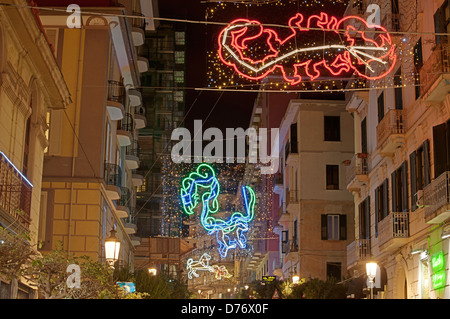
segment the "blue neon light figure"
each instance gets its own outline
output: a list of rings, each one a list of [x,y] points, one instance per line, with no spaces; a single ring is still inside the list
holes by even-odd
[[[247,242],[246,234],[249,229],[249,223],[254,219],[254,210],[256,198],[254,191],[250,186],[243,186],[241,189],[243,196],[245,213],[238,212],[234,212],[227,221],[213,216],[219,211],[218,197],[220,193],[220,186],[215,174],[214,170],[209,164],[203,163],[198,166],[196,171],[189,174],[189,176],[183,179],[180,193],[184,212],[190,215],[194,214],[194,210],[201,201],[202,207],[200,218],[201,224],[210,235],[215,234],[219,245],[218,252],[222,257],[226,257],[229,249],[234,249],[238,246],[241,248],[246,248]],[[204,191],[200,198],[199,193],[202,188]]]

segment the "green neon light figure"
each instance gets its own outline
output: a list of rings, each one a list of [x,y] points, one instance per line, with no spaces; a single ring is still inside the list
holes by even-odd
[[[243,195],[245,212],[234,212],[228,220],[221,219],[214,216],[219,210],[219,206],[218,197],[220,193],[220,186],[215,174],[213,167],[205,163],[201,163],[195,171],[189,174],[189,176],[182,180],[181,195],[183,206],[183,210],[186,214],[190,215],[194,214],[194,210],[201,201],[202,209],[200,219],[202,225],[210,235],[215,234],[219,245],[218,251],[222,257],[226,257],[229,249],[234,249],[238,246],[241,248],[246,248],[247,239],[245,234],[249,228],[249,223],[254,219],[254,209],[256,198],[254,191],[250,186],[243,186],[241,189]],[[199,193],[201,189],[205,190],[200,198]]]

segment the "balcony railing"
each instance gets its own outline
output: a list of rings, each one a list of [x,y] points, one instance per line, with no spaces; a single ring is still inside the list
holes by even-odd
[[[379,239],[378,244],[383,251],[388,247],[395,248],[402,242],[396,242],[395,239],[408,238],[409,236],[409,212],[392,212],[379,223],[379,230],[378,234]]]
[[[136,28],[140,28],[144,30],[146,21],[144,17],[145,17],[142,13],[138,12],[133,12],[133,16],[135,16],[136,17],[132,19],[132,26]],[[142,18],[137,18],[140,17]]]
[[[357,239],[347,246],[347,266],[351,266],[358,262],[367,260],[370,258],[371,254],[370,243],[370,239]]]
[[[121,188],[122,183],[121,178],[121,171],[119,166],[115,164],[108,163],[104,163],[104,175],[105,183],[108,185],[116,186],[120,188]]]
[[[129,207],[131,203],[130,204],[130,199],[131,193],[129,188],[125,187],[121,187],[121,196],[117,203],[120,206],[124,206]]]
[[[118,81],[110,80],[108,82],[108,94],[107,99],[111,101],[121,103],[119,104],[124,104],[125,98],[125,89],[122,83]]]
[[[126,113],[124,118],[122,119],[121,124],[121,128],[123,131],[132,132],[133,132],[134,128],[134,120],[131,114],[130,113]]]
[[[13,219],[13,221],[18,221],[20,225],[24,226],[27,230],[29,228],[30,220],[31,202],[32,190],[33,186],[21,173],[1,151],[0,154],[0,209]]]
[[[406,131],[406,112],[401,109],[390,109],[378,125],[376,129],[377,135],[377,144],[381,154],[386,153],[392,153],[400,146],[404,144],[404,135]]]
[[[432,87],[434,85],[441,75],[450,73],[450,64],[449,60],[450,54],[450,45],[445,45],[439,44],[434,50],[429,58],[425,62],[420,71],[421,96],[427,95]],[[443,96],[445,97],[445,93]]]
[[[424,207],[425,220],[430,223],[439,223],[445,220],[450,215],[450,211],[448,206],[450,198],[450,172],[446,171],[438,177],[432,181],[429,185],[425,186],[423,191],[424,201],[425,209]]]
[[[353,188],[353,184],[356,182],[363,183],[367,181],[368,169],[368,165],[367,154],[356,154],[350,161],[347,167],[346,172],[347,188]]]

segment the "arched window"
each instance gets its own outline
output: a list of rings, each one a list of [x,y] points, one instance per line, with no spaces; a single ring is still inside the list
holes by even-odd
[[[24,142],[23,161],[23,167],[22,172],[28,179],[29,177],[29,169],[30,145],[30,141],[31,121],[32,115],[31,113],[27,120],[25,126],[25,138]],[[30,99],[30,106],[33,113],[33,107],[32,109],[33,103],[33,94]]]
[[[31,181],[33,166],[33,155],[35,151],[36,143],[35,143],[38,132],[37,125],[33,125],[38,123],[38,117],[39,113],[37,105],[38,99],[36,84],[31,81],[31,94],[29,102],[29,106],[31,110],[31,113],[25,123],[24,132],[23,157],[22,168],[22,173]]]

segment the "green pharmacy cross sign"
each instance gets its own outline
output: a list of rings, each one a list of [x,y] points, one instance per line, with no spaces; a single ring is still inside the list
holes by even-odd
[[[442,288],[446,285],[446,280],[445,265],[443,251],[440,251],[436,253],[431,257],[431,269],[433,273],[431,277],[432,282],[433,286],[433,289],[437,289]]]

